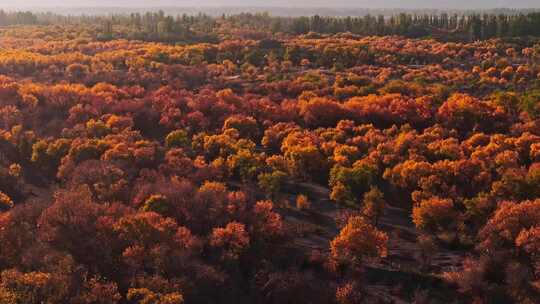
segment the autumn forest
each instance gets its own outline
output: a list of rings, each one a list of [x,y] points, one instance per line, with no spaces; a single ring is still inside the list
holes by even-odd
[[[74,303],[78,304],[305,303],[321,304],[394,303],[540,303],[540,17],[540,13],[476,14],[398,14],[390,16],[333,17],[275,17],[268,14],[204,15],[170,16],[163,12],[101,16],[72,16],[41,13],[0,11],[0,304]]]

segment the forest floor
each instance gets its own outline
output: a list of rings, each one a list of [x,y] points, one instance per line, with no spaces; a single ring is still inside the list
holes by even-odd
[[[441,278],[444,272],[459,270],[465,256],[464,252],[439,246],[431,256],[431,261],[422,269],[421,254],[422,250],[416,240],[419,234],[411,219],[410,210],[396,205],[390,202],[379,222],[378,228],[388,234],[388,256],[380,260],[369,261],[366,266],[366,289],[371,297],[377,299],[375,303],[413,303],[415,298],[422,297],[431,299],[428,303],[437,303],[435,299],[448,297],[449,290]],[[329,199],[329,188],[310,183],[298,183],[289,189],[291,203],[295,201],[296,194],[306,194],[310,197],[311,206],[309,210],[301,211],[291,204],[290,208],[286,208],[282,213],[286,223],[296,228],[300,236],[295,240],[295,244],[307,252],[316,251],[327,253],[329,249],[329,243],[339,232],[340,228],[338,223],[343,219],[343,213],[346,209],[337,205]],[[456,300],[457,295],[451,294]]]

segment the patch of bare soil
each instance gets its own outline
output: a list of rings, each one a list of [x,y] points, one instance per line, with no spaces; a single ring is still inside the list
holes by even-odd
[[[422,300],[427,299],[429,303],[438,303],[437,298],[443,299],[454,298],[459,302],[457,298],[441,280],[442,273],[460,269],[464,256],[463,252],[442,247],[436,249],[428,263],[422,263],[422,250],[416,240],[419,234],[411,219],[410,211],[396,205],[388,205],[378,227],[389,235],[388,250],[388,256],[384,259],[368,262],[366,266],[367,290],[372,303],[418,303]],[[295,245],[307,252],[315,250],[328,254],[330,241],[339,233],[340,214],[346,209],[329,200],[329,188],[310,183],[296,183],[289,185],[288,191],[290,195],[289,201],[293,202],[297,194],[307,194],[312,204],[309,210],[300,211],[292,205],[287,208],[283,208],[281,212],[287,224],[297,229],[298,236],[295,241]]]

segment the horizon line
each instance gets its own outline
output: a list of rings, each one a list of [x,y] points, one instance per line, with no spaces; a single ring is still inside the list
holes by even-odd
[[[491,7],[463,8],[443,7],[439,8],[421,7],[414,8],[406,7],[373,7],[351,6],[272,6],[252,5],[254,6],[240,5],[220,5],[176,6],[167,5],[155,6],[138,6],[116,5],[80,5],[76,6],[66,5],[35,6],[13,5],[5,5],[0,6],[0,10],[5,8],[14,9],[97,9],[101,8],[106,9],[112,8],[133,9],[163,9],[167,8],[182,9],[213,8],[255,9],[352,9],[375,10],[408,10],[412,11],[417,10],[438,10],[442,11],[447,10],[459,11],[480,10],[531,10],[540,9],[540,7]]]

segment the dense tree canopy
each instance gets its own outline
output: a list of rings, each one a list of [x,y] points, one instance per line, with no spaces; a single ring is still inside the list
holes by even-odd
[[[390,272],[400,240],[406,239],[406,255],[423,255],[422,266],[412,271],[431,285],[435,279],[458,300],[472,299],[478,303],[538,303],[540,290],[540,45],[534,36],[538,34],[538,14],[499,16],[400,15],[389,18],[281,18],[246,14],[213,18],[204,15],[173,18],[162,13],[141,15],[73,18],[27,14],[0,13],[0,25],[0,35],[0,286],[0,303],[355,303],[377,299],[377,289],[369,290],[364,279],[369,267]],[[438,249],[460,253],[459,270],[429,268],[430,274],[421,273]],[[392,219],[408,229],[406,236],[397,236],[390,227]],[[397,291],[412,301],[414,290]],[[317,212],[328,208],[337,212],[322,217]],[[319,226],[305,224],[304,219],[314,219]],[[437,39],[439,33],[447,33],[448,40]]]

